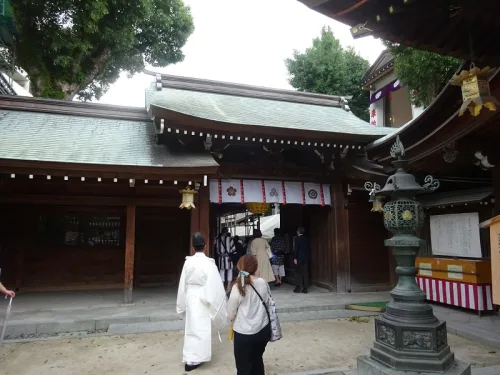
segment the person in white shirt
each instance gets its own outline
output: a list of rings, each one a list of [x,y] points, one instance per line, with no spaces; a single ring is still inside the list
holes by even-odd
[[[234,353],[237,371],[237,375],[265,375],[263,355],[270,338],[270,324],[267,312],[262,300],[267,301],[270,295],[269,286],[266,280],[255,276],[258,266],[257,257],[247,254],[238,261],[237,267],[240,272],[238,277],[232,288],[227,307],[228,309],[228,316],[233,324],[234,338]]]

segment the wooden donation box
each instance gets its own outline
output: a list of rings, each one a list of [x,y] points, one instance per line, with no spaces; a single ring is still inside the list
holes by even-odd
[[[460,307],[478,311],[490,311],[494,310],[494,305],[492,293],[492,284],[491,263],[487,260],[440,258],[434,257],[417,257],[415,266],[418,268],[417,283],[427,296],[427,300]]]
[[[491,261],[492,285],[493,293],[493,303],[496,305],[500,305],[500,215],[498,215],[489,220],[482,223],[480,225],[481,228],[489,228],[490,230]]]

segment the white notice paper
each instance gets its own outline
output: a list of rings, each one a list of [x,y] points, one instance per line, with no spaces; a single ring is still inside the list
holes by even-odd
[[[479,226],[479,219],[477,211],[476,213],[467,213],[443,215],[438,215],[430,216],[431,241],[432,255],[437,255],[472,258],[482,258],[481,252]]]

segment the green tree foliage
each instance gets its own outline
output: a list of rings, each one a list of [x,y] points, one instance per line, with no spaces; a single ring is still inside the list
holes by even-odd
[[[14,14],[20,34],[17,44],[17,63],[28,72],[31,82],[34,96],[72,100],[75,96],[84,101],[100,97],[119,76],[120,72],[132,74],[142,71],[146,64],[154,66],[164,66],[182,61],[184,57],[181,49],[194,29],[189,7],[185,6],[182,0],[47,0],[17,0],[12,2]]]
[[[368,121],[369,93],[361,89],[361,82],[362,78],[370,66],[368,62],[356,53],[353,48],[344,49],[340,44],[339,40],[335,37],[330,27],[323,27],[320,37],[314,39],[311,47],[303,53],[295,50],[292,57],[284,60],[290,76],[289,82],[296,90],[301,91],[333,95],[352,96],[349,105],[353,113],[361,119]]]
[[[428,106],[445,86],[461,64],[461,60],[453,57],[444,56],[434,53],[416,49],[389,42],[384,42],[394,56],[395,60],[394,63],[396,75],[401,82],[409,87],[411,94],[411,99],[414,104],[418,106]]]

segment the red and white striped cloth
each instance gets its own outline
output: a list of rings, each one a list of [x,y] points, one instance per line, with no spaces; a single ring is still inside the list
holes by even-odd
[[[479,311],[490,311],[494,309],[492,301],[492,284],[477,284],[455,281],[444,280],[427,277],[416,276],[418,286],[427,294],[426,300],[438,302]]]

